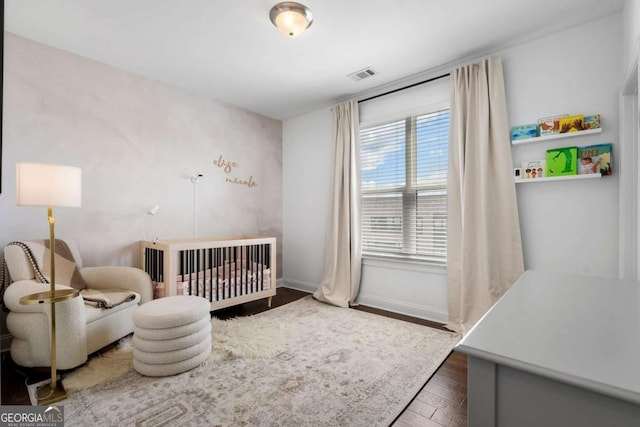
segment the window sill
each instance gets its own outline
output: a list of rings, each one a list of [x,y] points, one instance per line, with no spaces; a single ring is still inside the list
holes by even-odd
[[[362,260],[363,266],[367,266],[401,270],[406,271],[413,271],[423,273],[446,275],[447,271],[447,266],[435,264],[422,261],[398,257],[386,257],[370,255],[363,255]]]

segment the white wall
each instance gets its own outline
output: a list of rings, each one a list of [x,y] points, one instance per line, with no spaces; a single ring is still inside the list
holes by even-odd
[[[332,140],[332,118],[330,110],[327,108],[283,122],[283,279],[288,278],[288,284],[303,289],[313,291],[319,283],[323,268],[324,248],[330,191],[330,179],[332,164],[332,145],[327,142]]]
[[[547,149],[573,145],[581,146],[606,142],[613,142],[613,160],[614,174],[595,181],[571,181],[518,184],[517,190],[526,268],[612,277],[617,277],[618,259],[618,172],[615,168],[618,158],[618,92],[623,75],[622,54],[622,28],[621,15],[616,15],[569,30],[558,35],[541,39],[503,52],[506,90],[508,95],[509,117],[512,125],[534,123],[541,117],[559,114],[600,113],[603,133],[590,136],[512,147],[514,165],[524,161],[544,158]]]
[[[624,22],[624,60],[623,64],[626,70],[630,66],[629,61],[640,37],[640,1],[636,0],[626,0],[625,3],[623,12]]]
[[[639,271],[640,257],[639,253],[640,241],[639,193],[640,183],[637,165],[640,160],[638,136],[640,132],[637,118],[639,109],[638,100],[638,61],[640,38],[640,2],[636,0],[627,0],[623,9],[624,25],[624,75],[619,98],[620,119],[619,123],[621,147],[620,151],[619,200],[619,278],[640,280]]]
[[[494,54],[503,58],[509,115],[512,125],[536,122],[538,118],[558,113],[601,113],[603,132],[595,137],[575,138],[577,146],[600,142],[617,142],[617,92],[622,74],[622,16],[615,15],[544,38],[506,49]],[[617,175],[595,181],[573,181],[543,184],[520,184],[518,191],[526,267],[532,269],[572,272],[614,277],[617,273]],[[310,291],[316,288],[321,278],[327,216],[326,203],[331,173],[331,116],[329,107],[283,122],[284,226],[284,282]],[[359,301],[366,304],[443,322],[447,320],[446,270],[401,263],[387,263],[365,260]],[[544,150],[554,146],[514,148],[514,161],[541,157]],[[292,175],[297,179],[295,185],[290,182]]]
[[[218,237],[246,234],[282,237],[282,122],[206,99],[195,97],[181,90],[5,32],[4,69],[3,183],[0,199],[0,248],[12,240],[24,240],[49,237],[45,208],[15,206],[15,163],[22,161],[67,164],[81,167],[83,175],[82,208],[59,208],[54,210],[57,237],[73,239],[77,242],[86,265],[139,265],[139,239],[193,238],[194,186],[189,178],[198,172],[205,175],[197,185],[197,237]],[[228,174],[213,163],[220,157],[239,164]],[[227,177],[258,182],[256,187],[226,182]],[[149,216],[147,212],[156,202],[160,207],[156,216]]]

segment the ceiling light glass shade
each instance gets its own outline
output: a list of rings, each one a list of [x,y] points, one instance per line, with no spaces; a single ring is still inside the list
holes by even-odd
[[[270,12],[270,18],[273,24],[285,35],[289,37],[294,37],[305,31],[313,22],[313,16],[311,11],[304,5],[294,2],[283,2],[275,5]]]
[[[76,167],[47,164],[27,163],[18,163],[16,167],[16,190],[17,206],[42,206],[53,207],[58,206],[81,207],[81,169]]]

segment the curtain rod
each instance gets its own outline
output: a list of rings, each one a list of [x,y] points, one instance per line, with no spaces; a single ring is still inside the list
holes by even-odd
[[[397,92],[427,83],[444,78],[450,76],[450,72],[442,75],[435,77],[399,88],[383,93],[366,98],[357,102],[359,103],[357,104],[371,100]]]

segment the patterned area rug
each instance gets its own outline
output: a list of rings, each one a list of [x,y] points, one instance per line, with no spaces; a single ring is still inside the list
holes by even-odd
[[[180,375],[157,378],[145,377],[130,369],[120,375],[85,389],[68,390],[68,400],[59,403],[65,407],[65,425],[159,426],[164,425],[197,426],[387,426],[397,417],[447,356],[460,338],[455,334],[351,309],[333,307],[306,297],[297,301],[254,316],[252,320],[295,325],[296,331],[274,356],[261,358],[240,356],[227,352],[227,357],[215,357],[209,363]]]

